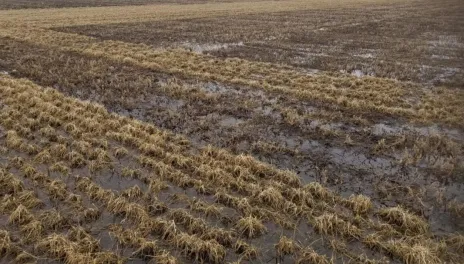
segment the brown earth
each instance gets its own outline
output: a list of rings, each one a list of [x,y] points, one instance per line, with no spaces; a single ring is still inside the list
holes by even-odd
[[[397,5],[368,5],[362,9],[329,9],[222,16],[105,25],[91,14],[85,18],[100,25],[53,28],[63,33],[31,26],[31,20],[41,19],[37,12],[23,25],[0,29],[0,194],[0,262],[131,263],[334,263],[458,263],[462,260],[464,202],[464,139],[462,119],[464,96],[461,89],[462,32],[458,22],[449,24],[462,8],[458,2],[408,1]],[[375,67],[377,78],[350,72]],[[457,70],[436,80],[432,76],[454,66]],[[433,66],[420,74],[412,69],[421,63]],[[386,76],[415,82],[406,82],[380,78],[382,71]],[[77,18],[81,15],[78,10],[62,9]],[[10,13],[6,14],[0,21],[11,25]],[[42,17],[48,27],[54,23],[49,17]],[[66,21],[54,13],[58,25]],[[395,69],[396,61],[409,67]],[[79,19],[72,19],[69,25],[79,24]],[[298,56],[306,58],[304,64],[296,60]],[[418,16],[408,20],[400,15]],[[173,48],[185,47],[193,53]],[[438,58],[435,53],[451,59]]]
[[[359,75],[367,75],[419,82],[462,87],[464,76],[462,63],[464,59],[463,49],[464,23],[459,17],[464,12],[463,6],[454,1],[441,2],[430,1],[420,4],[414,3],[346,9],[325,9],[218,17],[130,24],[89,25],[57,29],[66,32],[83,34],[107,40],[121,40],[127,42],[142,43],[158,47],[180,47],[220,57],[237,57],[253,60],[287,64],[311,70],[342,71]]]
[[[246,1],[244,0],[43,0],[39,1],[33,0],[0,0],[0,9],[24,9],[47,8],[56,8],[79,7],[89,7],[112,6],[140,5],[161,4],[193,4],[197,3],[218,2],[235,2]],[[261,0],[254,0],[259,1]]]

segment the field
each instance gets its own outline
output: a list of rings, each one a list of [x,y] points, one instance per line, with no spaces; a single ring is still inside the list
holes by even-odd
[[[23,1],[0,0],[0,263],[322,263],[385,263],[430,264],[464,262],[464,35],[463,0],[285,0],[281,1],[135,0]]]

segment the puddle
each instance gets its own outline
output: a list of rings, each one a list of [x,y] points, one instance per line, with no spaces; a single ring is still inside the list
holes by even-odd
[[[440,128],[439,126],[435,125],[424,127],[417,127],[410,125],[401,126],[389,125],[381,123],[382,124],[376,124],[371,127],[371,133],[376,136],[395,135],[407,133],[413,133],[422,136],[445,135],[453,139],[462,141],[464,138],[462,134],[459,130],[455,129]]]
[[[451,59],[451,57],[443,55],[438,55],[434,54],[430,57],[433,59]]]
[[[123,116],[136,118],[143,119],[150,111],[155,110],[164,109],[169,111],[176,112],[185,105],[185,101],[172,98],[165,96],[160,96],[151,94],[145,98],[140,100],[135,99],[134,102],[137,102],[136,104],[134,103],[134,107],[127,108],[122,105],[118,104],[113,106],[112,110]]]
[[[237,47],[244,46],[244,42],[230,43],[210,44],[203,44],[187,42],[180,43],[180,47],[185,48],[197,53],[202,53],[206,51],[215,51],[223,49],[227,49],[231,47]]]
[[[311,68],[306,68],[302,70],[304,71],[303,72],[310,76],[316,75],[317,74],[321,72],[320,70]]]
[[[353,56],[357,57],[364,58],[364,59],[375,58],[375,57],[376,56],[371,53],[367,53],[363,54],[357,54]]]
[[[307,152],[313,149],[320,148],[321,146],[321,145],[318,141],[312,140],[304,140],[301,144],[299,148],[299,150],[303,152]]]
[[[363,167],[363,170],[368,171],[375,175],[393,175],[397,173],[398,169],[394,165],[391,160],[386,159],[377,157],[373,158],[368,158],[365,154],[356,152],[355,150],[348,150],[337,148],[329,148],[328,151],[332,161],[337,164],[341,164],[345,166],[351,166],[359,168]]]
[[[365,74],[360,70],[354,70],[350,73],[353,75],[359,78],[364,76]]]
[[[267,41],[272,41],[277,39],[277,37],[275,36],[269,36],[263,39]]]
[[[446,67],[442,68],[440,68],[440,73],[436,74],[436,76],[431,80],[428,82],[432,84],[436,82],[443,82],[454,76],[459,73],[463,71],[462,70],[458,68]],[[422,75],[426,75],[428,69],[433,69],[433,67],[425,65],[421,65],[421,68],[420,68]]]
[[[269,106],[261,106],[257,108],[256,111],[265,116],[271,116],[274,111],[274,108]]]
[[[222,126],[231,127],[237,126],[245,122],[244,120],[230,116],[224,118],[218,123]]]
[[[207,82],[203,84],[198,86],[200,89],[206,92],[211,93],[221,94],[230,93],[238,94],[239,92],[233,89],[232,88],[222,84],[214,82]]]
[[[312,57],[330,57],[330,55],[326,53],[319,53],[309,52],[305,52],[305,55]],[[306,51],[308,49],[301,49],[302,51]],[[300,49],[295,49],[298,50]]]
[[[391,127],[391,126],[384,124],[375,124],[375,125],[371,127],[371,133],[377,136],[379,136],[395,134],[399,133],[402,130],[399,128]]]
[[[309,128],[314,129],[319,128],[323,130],[335,130],[339,129],[342,125],[341,123],[324,123],[319,120],[312,120],[310,124],[309,123]]]
[[[439,46],[444,47],[449,47],[460,48],[464,47],[464,44],[459,41],[459,37],[458,36],[450,35],[440,35],[442,36],[438,36],[438,40],[430,41],[428,43],[435,47]]]
[[[185,105],[185,102],[182,100],[172,98],[165,96],[159,96],[153,95],[148,98],[147,103],[149,105],[156,108],[161,107],[166,108],[170,110],[175,111]]]

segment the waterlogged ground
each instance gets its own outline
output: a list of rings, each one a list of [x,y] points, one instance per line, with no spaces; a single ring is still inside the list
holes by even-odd
[[[123,65],[110,67],[110,73],[97,72],[101,78],[100,83],[117,83],[126,86],[142,83],[149,79],[156,81],[147,87],[138,96],[110,97],[111,85],[104,89],[94,89],[88,83],[73,81],[72,90],[62,87],[64,80],[37,79],[74,97],[103,103],[107,109],[121,115],[152,123],[159,127],[187,136],[192,143],[199,148],[209,145],[229,149],[235,153],[247,153],[283,169],[294,170],[304,182],[318,181],[347,196],[354,193],[367,195],[375,198],[379,205],[393,206],[399,203],[407,205],[411,209],[429,217],[437,230],[444,228],[455,231],[463,229],[462,222],[450,212],[444,213],[442,208],[434,206],[438,195],[446,204],[454,200],[462,201],[461,156],[456,161],[458,168],[448,173],[446,167],[440,168],[440,161],[433,162],[424,157],[414,165],[401,163],[407,151],[414,151],[414,140],[424,140],[439,135],[459,144],[463,144],[462,130],[432,125],[411,124],[392,119],[364,120],[346,120],[341,112],[327,112],[310,103],[302,103],[282,95],[240,86],[233,86],[212,82],[193,82]],[[407,136],[413,142],[393,150],[376,151],[381,140],[392,138],[400,139]],[[82,61],[86,58],[68,53],[68,58],[60,58],[46,64],[57,72],[65,61]],[[35,50],[36,63],[43,63],[39,50]],[[134,72],[138,73],[139,80],[126,79]],[[460,155],[462,149],[457,148],[455,155]],[[25,76],[15,71],[14,75]],[[289,115],[297,113],[295,118]]]
[[[56,8],[79,7],[95,7],[116,6],[139,5],[166,4],[185,4],[202,3],[213,2],[208,0],[98,0],[100,1],[92,0],[48,0],[44,1],[26,0],[2,0],[0,3],[0,9],[23,9],[46,8]],[[221,1],[214,0],[217,2],[239,2],[244,0],[219,0]]]
[[[464,133],[460,115],[464,98],[462,91],[462,31],[457,16],[463,6],[458,1],[405,3],[375,5],[348,9],[336,8],[169,20],[144,23],[122,23],[52,28],[52,32],[66,32],[63,39],[90,35],[92,44],[83,49],[48,42],[45,34],[31,37],[0,35],[0,175],[2,200],[0,224],[0,262],[89,263],[146,263],[151,260],[160,263],[332,263],[461,263],[464,240]],[[218,75],[211,68],[183,63],[183,59],[200,58],[248,80],[241,82]],[[265,82],[257,86],[255,81],[268,80],[273,73],[285,80],[284,72],[310,82],[306,88],[321,91],[318,95],[292,92],[305,87],[290,80]],[[145,43],[125,58],[115,58],[111,49],[119,45],[129,50],[131,43]],[[173,52],[173,71],[157,66],[172,58],[150,53],[154,50]],[[398,102],[382,95],[382,90],[394,97],[404,93]],[[108,53],[91,50],[108,44]],[[380,103],[378,108],[364,104],[371,99]],[[245,60],[226,60],[237,56]],[[274,64],[255,64],[258,60]]]
[[[420,4],[414,2],[401,4],[346,9],[312,10],[206,18],[131,24],[118,24],[64,28],[57,30],[88,35],[103,39],[121,40],[129,42],[142,43],[165,48],[180,47],[189,49],[195,52],[211,54],[220,57],[237,57],[254,60],[287,64],[308,69],[339,71],[350,73],[359,77],[366,75],[393,78],[408,81],[422,82],[439,85],[443,83],[457,87],[462,86],[464,77],[462,65],[463,33],[463,20],[458,18],[464,11],[462,6],[452,1],[442,2],[426,1]]]

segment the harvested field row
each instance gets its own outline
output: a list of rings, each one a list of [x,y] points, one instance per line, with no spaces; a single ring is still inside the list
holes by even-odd
[[[260,1],[237,1],[216,3],[135,5],[126,6],[15,10],[0,10],[0,263],[394,263],[463,263],[464,176],[464,94],[461,88],[462,31],[458,17],[464,6],[457,0],[435,0]],[[96,1],[79,0],[72,3],[61,0],[60,5],[95,5]],[[40,5],[57,5],[56,0],[43,0]],[[110,4],[120,5],[124,0],[116,0]]]
[[[369,258],[380,259],[385,250],[400,259],[421,263],[422,255],[436,263],[457,260],[459,252],[442,250],[446,243],[461,238],[431,233],[428,222],[400,207],[379,208],[363,196],[344,198],[315,183],[302,184],[296,175],[288,171],[281,171],[247,156],[236,156],[223,150],[211,148],[196,151],[185,139],[160,130],[151,125],[108,113],[100,106],[66,97],[50,88],[44,89],[28,81],[2,76],[0,83],[2,115],[1,125],[7,136],[2,140],[5,148],[10,149],[2,162],[3,176],[12,187],[4,189],[16,203],[22,204],[16,197],[26,186],[56,186],[46,196],[35,194],[45,205],[26,206],[18,221],[21,227],[35,221],[33,217],[42,213],[41,208],[56,209],[59,213],[72,215],[74,208],[48,202],[48,197],[65,201],[72,196],[71,204],[81,201],[87,207],[92,200],[100,214],[96,217],[87,219],[91,223],[79,222],[82,226],[78,235],[71,232],[66,237],[55,233],[47,228],[42,229],[48,235],[43,239],[21,240],[15,232],[2,236],[34,256],[58,258],[74,264],[83,258],[104,256],[108,263],[115,263],[120,258],[167,257],[167,250],[174,252],[172,262],[176,258],[221,263],[239,258],[269,261],[262,250],[277,246],[272,258],[292,259],[300,264],[318,258],[324,263],[334,256],[342,257],[355,250],[360,261],[367,262]],[[98,251],[89,255],[72,255],[84,241],[93,241],[107,234],[128,249],[114,257]],[[322,245],[310,236],[337,239],[332,253],[324,251]],[[210,208],[211,216],[195,213],[200,208]],[[344,238],[359,241],[359,247],[352,243],[343,244]],[[124,218],[130,220],[127,227],[117,225]],[[142,240],[130,240],[134,233],[142,236]],[[184,192],[195,194],[197,200],[184,196]],[[87,230],[93,223],[99,223],[100,228]],[[71,193],[60,195],[60,188]],[[11,176],[21,180],[16,185]],[[159,240],[152,244],[152,236]],[[129,164],[134,169],[123,169]],[[287,211],[287,216],[282,216],[282,210]],[[283,238],[276,234],[287,234]],[[81,240],[73,242],[75,236]]]
[[[72,194],[59,198],[55,195],[60,186],[58,181],[51,179],[44,175],[26,173],[26,177],[33,181],[32,185],[39,185],[49,191],[49,200],[42,200],[38,198],[36,191],[30,190],[20,178],[9,173],[7,169],[13,169],[18,165],[13,161],[0,170],[0,176],[5,184],[2,193],[2,204],[1,211],[2,215],[9,215],[7,224],[20,232],[15,231],[5,235],[7,240],[15,242],[1,249],[4,256],[12,258],[19,263],[32,262],[42,259],[65,259],[68,263],[97,262],[104,262],[117,263],[118,258],[114,253],[101,251],[99,242],[78,225],[84,222],[76,222],[70,213],[74,210],[82,213],[82,221],[86,222],[99,217],[97,210],[90,208],[83,208],[79,203],[80,196]],[[74,205],[66,209],[60,206],[56,206],[52,209],[48,209],[52,200],[61,201]],[[65,237],[56,231],[70,229]],[[92,210],[93,214],[88,214],[88,209]]]
[[[57,8],[80,7],[91,7],[114,6],[139,5],[164,4],[195,4],[211,2],[231,2],[232,0],[98,0],[100,1],[92,0],[44,0],[40,1],[30,0],[0,0],[0,9],[25,9],[48,8]],[[235,2],[242,1],[246,1],[244,0],[233,0]],[[261,0],[254,0],[259,1]]]
[[[341,110],[355,114],[373,112],[394,116],[398,116],[422,122],[441,122],[454,126],[459,126],[463,124],[464,111],[461,106],[464,99],[464,94],[461,90],[441,88],[430,90],[421,89],[417,84],[400,82],[392,80],[367,77],[360,79],[349,75],[334,76],[322,74],[311,75],[290,67],[286,66],[255,62],[238,59],[220,59],[213,57],[180,50],[153,50],[149,46],[141,44],[132,44],[115,41],[99,41],[93,38],[38,29],[30,30],[24,29],[6,29],[1,32],[2,36],[26,41],[59,49],[65,51],[73,51],[96,57],[102,57],[158,71],[185,76],[234,84],[251,86],[268,91],[277,92],[291,96],[301,101],[310,101],[320,105]]]
[[[1,43],[6,51],[3,55],[5,68],[16,70],[10,74],[29,78],[42,84],[52,86],[72,96],[103,103],[109,110],[153,123],[159,126],[188,136],[197,147],[203,147],[209,144],[229,149],[237,153],[246,152],[264,161],[272,163],[283,169],[290,169],[297,172],[304,182],[317,180],[337,190],[350,193],[363,193],[390,205],[401,204],[418,213],[443,220],[443,210],[452,216],[445,221],[452,221],[447,226],[454,230],[460,221],[453,216],[463,214],[457,205],[462,198],[459,193],[459,184],[462,167],[462,139],[449,131],[418,127],[394,123],[392,128],[369,121],[362,116],[347,116],[342,112],[313,110],[307,114],[305,104],[296,104],[294,99],[277,94],[256,93],[254,88],[219,86],[213,83],[192,83],[128,64],[99,58],[35,46],[5,38]],[[247,103],[237,107],[234,101],[247,99]],[[401,195],[386,195],[394,192]],[[430,187],[422,188],[421,183]],[[437,205],[436,197],[441,197]]]
[[[16,10],[4,10],[0,11],[0,25],[18,26],[18,22],[22,25],[26,25],[36,27],[49,27],[79,25],[88,25],[131,22],[139,22],[159,20],[203,17],[218,16],[232,14],[243,14],[286,11],[321,8],[330,8],[343,6],[347,8],[369,4],[381,4],[392,3],[392,1],[382,0],[345,0],[342,2],[336,2],[328,0],[287,0],[283,1],[255,1],[251,2],[245,1],[238,1],[231,2],[184,5],[169,4],[163,5],[124,6],[77,8]],[[402,2],[405,0],[395,0],[394,2]]]
[[[252,14],[216,17],[159,21],[140,23],[123,23],[103,25],[91,25],[57,28],[61,31],[91,36],[106,40],[116,40],[134,43],[142,43],[156,47],[176,47],[190,49],[195,52],[213,55],[219,57],[238,57],[243,59],[285,64],[311,70],[342,71],[357,75],[365,75],[425,83],[442,84],[458,87],[462,86],[463,73],[462,64],[461,42],[464,26],[459,18],[464,11],[462,6],[455,0],[437,1],[423,1],[419,11],[416,2],[346,9],[346,8],[304,10],[285,12]]]

